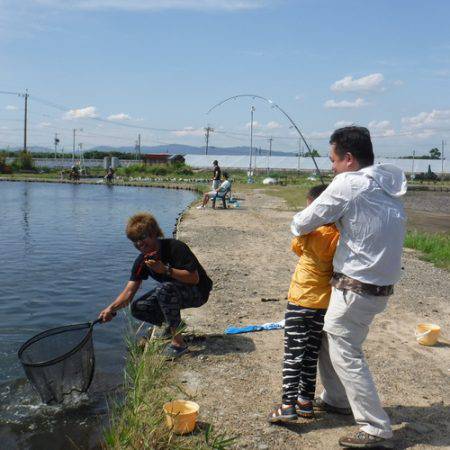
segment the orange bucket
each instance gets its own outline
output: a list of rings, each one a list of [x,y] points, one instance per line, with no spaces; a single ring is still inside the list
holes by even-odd
[[[442,329],[438,325],[430,323],[421,323],[417,325],[415,333],[416,339],[419,344],[427,346],[432,346],[436,344],[440,335],[440,330]]]
[[[200,406],[195,402],[184,400],[175,400],[164,404],[163,409],[166,415],[166,425],[176,434],[184,434],[191,433],[195,428]]]

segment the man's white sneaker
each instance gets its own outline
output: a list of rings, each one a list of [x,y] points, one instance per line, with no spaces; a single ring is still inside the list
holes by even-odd
[[[202,209],[205,207],[202,205],[200,205],[195,208],[197,209]]]

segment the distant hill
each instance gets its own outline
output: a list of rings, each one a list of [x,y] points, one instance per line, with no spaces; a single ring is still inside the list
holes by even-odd
[[[141,153],[158,153],[181,154],[204,154],[206,148],[179,144],[168,144],[170,145],[146,146],[141,146]],[[249,155],[250,147],[241,146],[239,147],[212,147],[210,146],[208,150],[208,155]],[[135,148],[130,146],[126,147],[96,146],[88,150],[95,150],[104,152],[113,151],[117,151],[131,153],[136,152]],[[296,156],[295,152],[272,151],[272,156]],[[266,154],[267,149],[262,149],[262,154]],[[253,151],[258,151],[258,149],[254,147]]]

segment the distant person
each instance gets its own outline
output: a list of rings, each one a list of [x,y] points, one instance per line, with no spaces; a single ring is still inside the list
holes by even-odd
[[[215,190],[220,187],[221,181],[221,170],[220,168],[217,160],[214,160],[213,163],[213,172],[212,185],[212,189]]]
[[[375,315],[385,310],[389,298],[393,293],[393,286],[401,277],[401,263],[406,219],[401,198],[407,191],[406,179],[402,170],[390,164],[374,164],[374,155],[369,130],[363,127],[351,126],[338,129],[330,136],[330,157],[336,177],[319,197],[305,209],[294,216],[291,229],[294,236],[304,236],[324,224],[335,223],[341,234],[333,262],[334,270],[331,282],[332,290],[329,307],[325,316],[323,341],[319,357],[319,372],[324,389],[320,397],[315,400],[315,408],[322,411],[345,414],[349,412],[349,407],[361,429],[357,432],[340,438],[339,442],[342,447],[363,448],[393,448],[391,423],[389,417],[383,409],[362,348]]]
[[[197,209],[201,209],[205,207],[207,204],[210,198],[219,194],[224,193],[231,188],[231,183],[228,179],[229,177],[228,173],[225,170],[223,173],[223,181],[219,186],[219,187],[214,190],[205,193],[201,205],[197,206]]]
[[[105,177],[104,177],[107,183],[112,183],[114,179],[115,173],[114,169],[111,166],[107,171]]]
[[[69,174],[69,179],[76,181],[78,181],[80,178],[80,170],[78,166],[77,165],[73,165]]]
[[[329,303],[331,292],[330,280],[333,272],[333,258],[339,237],[339,232],[334,224],[323,225],[306,235],[294,237],[291,244],[292,249],[300,258],[292,278],[288,294],[288,302],[285,315],[284,359],[282,391],[282,404],[273,409],[269,414],[268,421],[272,423],[294,421],[300,416],[310,418],[314,417],[313,406],[313,401],[315,393],[318,356],[321,344],[324,318]],[[310,189],[307,195],[307,205],[311,204],[327,187],[323,185],[319,185]]]
[[[165,356],[170,359],[179,357],[188,351],[188,347],[183,338],[181,327],[181,309],[201,306],[207,302],[212,286],[212,282],[196,257],[185,243],[176,239],[165,238],[155,218],[151,214],[143,212],[133,216],[127,221],[126,234],[140,253],[136,259],[132,268],[130,279],[124,289],[110,305],[99,313],[99,317],[104,323],[112,320],[116,311],[131,303],[131,314],[139,320],[158,326],[166,325],[171,338],[171,343],[165,350]],[[144,280],[151,276],[159,285],[134,301],[133,298]]]

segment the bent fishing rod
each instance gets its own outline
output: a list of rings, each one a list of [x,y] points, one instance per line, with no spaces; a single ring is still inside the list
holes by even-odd
[[[225,99],[216,104],[207,111],[207,115],[215,109],[219,107],[227,102],[231,100],[236,100],[242,98],[247,98],[258,99],[263,101],[269,104],[272,109],[276,109],[280,112],[287,118],[299,135],[308,150],[308,152],[312,159],[315,166],[317,172],[320,178],[322,185],[325,185],[322,174],[319,168],[312,151],[302,133],[297,125],[287,112],[278,105],[271,100],[262,96],[254,94],[240,94]]]

